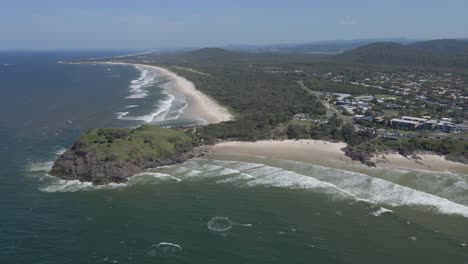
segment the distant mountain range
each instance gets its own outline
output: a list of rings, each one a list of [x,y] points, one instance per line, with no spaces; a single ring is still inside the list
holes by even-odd
[[[172,53],[163,53],[160,55],[175,60],[188,61],[209,61],[221,64],[231,61],[242,60],[279,58],[284,59],[292,58],[304,61],[350,63],[431,67],[437,67],[442,68],[455,67],[464,69],[468,67],[468,40],[458,39],[445,39],[425,41],[411,41],[399,38],[400,42],[391,41],[377,42],[370,42],[374,40],[327,41],[308,44],[291,44],[264,46],[260,47],[256,46],[230,47],[229,49],[223,48],[205,48],[187,51]],[[306,54],[323,54],[319,56],[306,56]]]
[[[222,48],[203,48],[195,50],[184,53],[184,56],[189,59],[195,59],[193,60],[202,59],[217,60],[237,58],[247,54],[243,53],[234,51],[227,50]]]
[[[439,40],[435,40],[404,44],[392,42],[381,42],[373,43],[347,51],[334,57],[338,60],[357,63],[382,64],[407,65],[412,66],[425,66],[448,67],[468,67],[468,40],[444,39]]]
[[[394,42],[404,44],[415,42],[415,40],[409,40],[405,38],[384,38],[382,39],[368,39],[346,40],[337,40],[321,41],[306,43],[275,44],[269,45],[231,45],[223,47],[228,50],[259,53],[291,53],[332,54],[341,53],[345,51],[363,46],[371,43],[380,42]]]

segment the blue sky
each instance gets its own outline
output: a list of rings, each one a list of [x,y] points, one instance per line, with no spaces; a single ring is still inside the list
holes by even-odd
[[[303,0],[274,1],[258,0],[217,1],[211,0],[132,0],[82,0],[78,1],[64,0],[0,0],[0,50],[8,50],[31,49],[35,50],[74,49],[147,49],[214,46],[233,44],[262,44],[307,42],[325,40],[394,37],[423,38],[468,38],[468,0],[462,0],[329,0],[325,1]]]

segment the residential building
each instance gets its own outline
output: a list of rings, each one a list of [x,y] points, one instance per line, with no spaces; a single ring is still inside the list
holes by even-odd
[[[391,120],[390,124],[395,127],[407,129],[417,129],[421,124],[420,122],[412,121],[403,119],[395,118]]]

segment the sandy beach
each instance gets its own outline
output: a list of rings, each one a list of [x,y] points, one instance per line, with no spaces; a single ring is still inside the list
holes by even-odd
[[[280,160],[290,160],[338,168],[342,168],[346,166],[362,167],[363,165],[357,161],[352,161],[349,157],[345,156],[342,150],[346,145],[345,143],[333,143],[325,141],[315,140],[286,140],[282,141],[269,141],[247,142],[226,142],[218,144],[212,147],[213,154],[234,154],[260,156]],[[443,172],[449,171],[459,173],[468,174],[468,165],[447,160],[443,157],[435,155],[420,155],[418,159],[409,159],[403,156],[396,154],[388,154],[384,156],[380,155],[374,159],[377,163],[378,167],[391,169],[394,168]]]
[[[154,69],[161,75],[168,78],[171,82],[171,85],[166,88],[171,91],[170,93],[183,96],[188,104],[183,113],[184,117],[192,119],[201,119],[206,124],[218,123],[231,120],[233,119],[233,117],[226,108],[222,106],[213,99],[196,89],[195,85],[188,80],[165,68],[156,66],[141,64],[135,64],[116,62],[105,62],[105,64],[111,64],[126,65],[139,66]]]
[[[237,154],[259,156],[282,160],[291,160],[309,163],[320,164],[324,164],[330,162],[338,162],[342,164],[353,163],[353,161],[340,150],[345,147],[346,143],[333,143],[317,140],[301,140],[295,141],[291,140],[277,141],[269,141],[245,142],[226,142],[218,144],[212,147],[213,153],[224,154]]]
[[[188,105],[184,112],[184,115],[190,117],[201,118],[206,121],[206,124],[218,123],[231,120],[233,119],[233,117],[226,108],[219,104],[213,99],[196,89],[195,85],[188,80],[164,68],[156,66],[140,65],[141,66],[148,67],[157,70],[162,75],[170,79],[172,83],[170,87],[174,93],[183,95],[186,99]]]
[[[447,160],[442,156],[432,154],[428,154],[418,155],[418,159],[410,158],[397,154],[387,154],[383,156],[380,155],[372,160],[377,161],[378,167],[399,168],[409,168],[413,169],[430,171],[445,172],[455,172],[464,174],[468,174],[468,165],[463,163],[455,162]]]

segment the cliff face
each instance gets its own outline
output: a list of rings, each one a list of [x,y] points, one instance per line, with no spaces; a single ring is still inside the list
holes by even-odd
[[[145,159],[128,161],[112,161],[99,159],[94,153],[85,153],[77,151],[73,147],[68,150],[55,161],[50,174],[65,180],[77,180],[85,182],[91,182],[96,185],[101,185],[111,183],[122,183],[127,182],[127,178],[139,173],[146,169],[161,166],[177,164],[192,158],[204,155],[206,150],[202,147],[198,147],[188,152],[183,153],[166,158]]]
[[[205,153],[205,148],[196,146],[194,139],[180,131],[148,126],[144,126],[134,129],[101,129],[88,132],[73,144],[74,145],[55,161],[50,174],[59,178],[69,180],[79,180],[85,182],[92,182],[97,185],[107,184],[112,182],[119,183],[126,182],[128,178],[149,168],[180,163]]]

